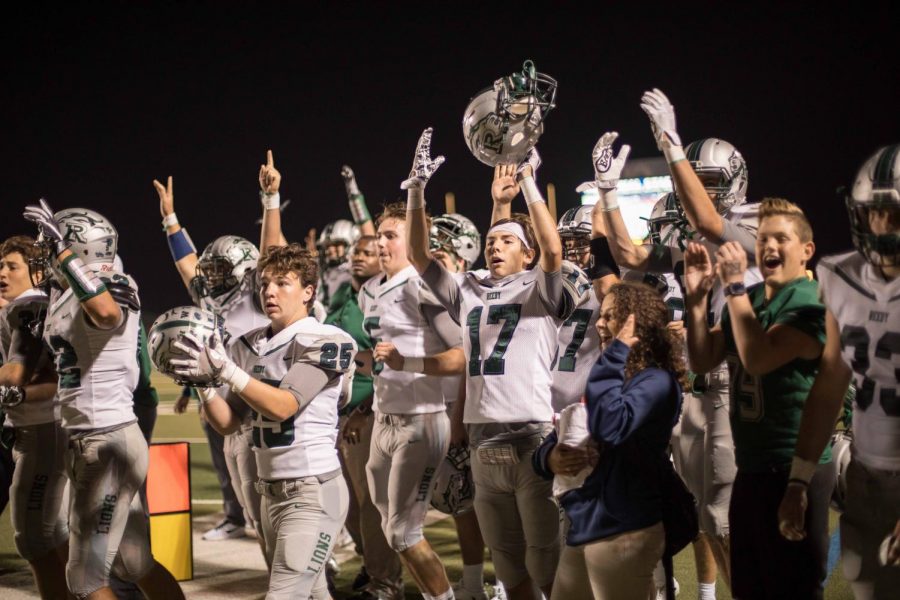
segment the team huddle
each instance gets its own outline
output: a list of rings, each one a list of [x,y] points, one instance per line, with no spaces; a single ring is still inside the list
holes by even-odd
[[[522,72],[499,80],[471,101],[464,118],[465,140],[476,158],[493,167],[491,222],[484,234],[461,213],[429,215],[424,192],[445,159],[431,156],[432,129],[420,136],[410,173],[400,186],[408,197],[372,216],[351,168],[341,169],[351,219],[330,223],[319,238],[291,244],[282,233],[281,175],[270,151],[258,174],[262,209],[260,245],[230,234],[217,238],[200,255],[175,213],[173,181],[155,181],[168,247],[194,305],[171,308],[145,334],[137,285],[118,260],[118,232],[108,219],[87,207],[54,211],[44,199],[24,210],[38,235],[11,237],[0,246],[0,400],[6,421],[3,438],[15,461],[9,497],[17,550],[29,563],[42,598],[117,598],[116,580],[134,583],[147,598],[184,598],[177,581],[151,555],[144,486],[155,411],[149,379],[151,365],[187,388],[175,411],[197,398],[223,494],[226,517],[205,539],[233,537],[253,528],[269,570],[268,599],[332,598],[329,559],[345,529],[364,564],[353,585],[357,600],[402,598],[404,566],[425,600],[485,600],[485,546],[498,580],[491,595],[514,600],[673,598],[672,555],[691,542],[695,551],[699,598],[714,598],[718,576],[737,598],[822,598],[827,573],[829,506],[839,509],[843,572],[858,599],[893,597],[900,585],[900,347],[900,241],[900,145],[882,147],[863,163],[845,197],[855,251],[819,260],[813,277],[814,234],[801,208],[782,198],[748,202],[748,165],[733,144],[711,137],[682,146],[672,104],[660,90],[647,91],[640,101],[675,187],[653,206],[647,240],[635,244],[620,211],[617,187],[631,150],[611,131],[601,136],[592,153],[593,178],[577,190],[596,190],[597,203],[570,209],[556,223],[536,182],[542,161],[535,146],[555,101],[556,82],[527,64]],[[463,578],[455,584],[422,532],[431,507],[454,517],[463,561]],[[689,506],[680,517],[673,510],[679,489]],[[525,213],[513,208],[521,193]]]

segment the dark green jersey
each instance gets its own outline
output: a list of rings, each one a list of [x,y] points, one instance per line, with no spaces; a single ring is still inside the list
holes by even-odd
[[[798,358],[765,375],[753,376],[747,373],[741,365],[732,331],[729,311],[726,305],[721,318],[721,325],[725,338],[725,352],[730,371],[731,423],[738,469],[748,472],[769,471],[773,469],[789,468],[794,452],[804,404],[817,372],[819,361]],[[790,326],[814,338],[824,345],[826,339],[824,314],[826,310],[819,300],[817,283],[804,277],[790,282],[767,302],[765,298],[765,286],[761,283],[749,288],[748,295],[757,318],[765,331],[776,325]],[[831,461],[830,445],[821,456],[820,463]]]
[[[350,282],[344,282],[332,295],[327,311],[325,323],[336,326],[348,333],[356,342],[359,350],[365,350],[374,348],[374,343],[363,327],[364,317],[357,300],[357,293],[352,287]],[[357,372],[354,376],[351,401],[342,411],[344,415],[373,395],[373,379]]]
[[[137,357],[139,368],[139,377],[137,385],[133,393],[133,400],[135,404],[147,406],[157,406],[159,401],[157,390],[152,386],[150,378],[152,366],[147,349],[147,337],[143,322],[141,322],[139,329],[139,339]]]

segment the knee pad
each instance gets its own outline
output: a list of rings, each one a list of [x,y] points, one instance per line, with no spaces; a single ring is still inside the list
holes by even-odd
[[[403,524],[389,524],[386,536],[388,543],[393,550],[397,552],[402,552],[418,543],[424,539],[421,527],[410,529],[408,525],[402,527]]]
[[[535,584],[539,587],[543,587],[552,584],[555,576],[561,552],[561,547],[558,542],[551,545],[542,547],[532,546],[527,546],[525,561],[527,572]]]

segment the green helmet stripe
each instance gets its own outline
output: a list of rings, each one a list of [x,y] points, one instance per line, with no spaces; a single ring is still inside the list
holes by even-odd
[[[699,158],[700,152],[704,144],[708,138],[704,138],[693,142],[687,147],[686,152],[686,157],[688,161],[693,162],[697,161]]]
[[[890,187],[895,177],[893,171],[893,167],[896,161],[896,157],[900,151],[900,144],[886,147],[876,163],[873,175],[873,185],[880,187]]]

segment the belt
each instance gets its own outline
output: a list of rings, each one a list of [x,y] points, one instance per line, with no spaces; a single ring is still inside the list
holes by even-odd
[[[405,414],[395,414],[381,413],[375,412],[375,418],[378,423],[387,424],[394,426],[402,426],[410,423],[422,421],[428,416],[435,413]]]
[[[264,495],[271,498],[284,498],[296,495],[304,485],[316,482],[321,484],[333,479],[341,474],[341,470],[339,469],[327,473],[294,479],[288,479],[268,481],[260,479],[254,483],[254,488],[260,495]]]

